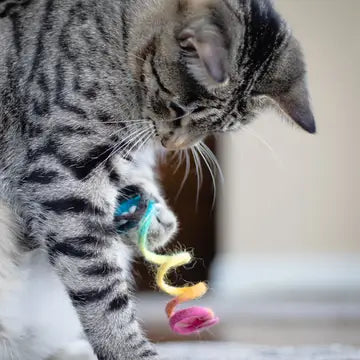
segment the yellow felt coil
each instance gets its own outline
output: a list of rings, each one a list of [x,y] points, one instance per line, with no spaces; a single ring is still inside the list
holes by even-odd
[[[153,202],[150,202],[140,225],[139,247],[142,254],[146,260],[159,266],[156,276],[156,281],[157,285],[161,290],[170,295],[176,297],[176,300],[173,307],[171,304],[167,310],[169,316],[171,316],[173,309],[177,304],[202,297],[207,291],[207,286],[205,283],[201,282],[197,284],[189,286],[177,287],[171,285],[166,281],[168,272],[173,269],[188,264],[192,261],[192,256],[187,252],[182,252],[171,255],[162,255],[154,253],[147,248],[146,235],[151,224],[152,217],[155,210]]]

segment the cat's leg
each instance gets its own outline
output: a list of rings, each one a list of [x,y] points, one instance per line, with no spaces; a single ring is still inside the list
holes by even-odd
[[[13,290],[18,286],[20,281],[19,264],[24,256],[24,252],[19,243],[19,238],[20,230],[16,223],[14,215],[6,205],[0,200],[0,287],[0,359],[7,359],[20,360],[20,358],[18,346],[14,338],[22,329],[21,324],[15,324],[12,328],[8,326],[9,318],[5,319],[1,313],[5,310],[3,304],[7,302]]]
[[[118,188],[108,180],[108,173],[101,170],[85,181],[76,179],[67,172],[59,170],[59,174],[43,187],[43,182],[28,176],[29,181],[23,186],[28,198],[26,202],[31,204],[31,229],[33,234],[43,241],[43,247],[47,252],[52,265],[64,285],[77,312],[85,333],[91,344],[99,360],[127,360],[156,359],[157,355],[152,345],[146,340],[136,319],[134,306],[129,289],[129,269],[130,251],[117,234],[114,224],[114,213]]]
[[[92,360],[96,359],[88,342],[84,341],[75,341],[81,336],[81,327],[77,316],[72,307],[65,290],[50,266],[48,260],[43,251],[30,249],[23,235],[18,219],[13,211],[4,203],[0,201],[0,261],[1,265],[0,272],[0,360],[43,360],[59,349],[67,349],[65,360],[78,360],[81,353],[84,360]],[[61,315],[55,312],[55,308]]]
[[[0,299],[8,293],[8,291],[12,289],[16,283],[19,277],[18,270],[18,266],[24,255],[24,251],[20,244],[20,235],[21,231],[15,219],[15,216],[6,204],[0,200],[0,277]]]
[[[80,322],[64,287],[49,262],[47,254],[41,249],[37,249],[32,251],[28,260],[21,266],[22,271],[26,273],[24,284],[13,300],[17,305],[17,317],[22,320],[24,330],[17,340],[21,353],[20,360],[44,360],[63,349],[69,349],[83,334]],[[74,357],[68,356],[68,360],[73,360]]]

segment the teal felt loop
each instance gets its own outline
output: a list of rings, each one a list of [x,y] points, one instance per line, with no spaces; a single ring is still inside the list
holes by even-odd
[[[134,206],[138,207],[140,203],[141,199],[141,197],[142,196],[138,195],[136,196],[118,204],[118,206],[115,211],[115,216],[121,216],[125,213],[129,212],[130,208]]]
[[[125,233],[130,230],[136,227],[139,227],[139,244],[141,241],[141,239],[146,239],[153,217],[156,211],[155,205],[157,201],[151,200],[146,202],[146,209],[144,214],[140,222],[134,219],[128,218],[130,209],[134,206],[138,208],[144,208],[144,204],[142,204],[143,198],[139,195],[134,196],[134,197],[124,201],[119,204],[115,211],[115,218],[119,218],[123,217],[127,222],[117,227],[117,233]]]

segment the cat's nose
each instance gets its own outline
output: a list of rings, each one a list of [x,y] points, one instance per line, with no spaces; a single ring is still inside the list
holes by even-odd
[[[166,148],[167,147],[166,144],[167,146],[167,141],[169,141],[165,138],[162,138],[161,141],[162,146]]]
[[[161,137],[161,143],[166,149],[171,150],[175,150],[184,149],[192,145],[191,141],[189,140],[188,136],[184,135],[177,135],[172,131],[171,131],[167,134]]]
[[[166,148],[168,143],[171,141],[171,137],[174,136],[174,132],[172,131],[168,132],[165,136],[164,134],[161,139],[161,144]]]

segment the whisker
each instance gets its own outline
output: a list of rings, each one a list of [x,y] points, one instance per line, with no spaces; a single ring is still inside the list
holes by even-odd
[[[168,158],[169,157],[171,162],[175,161],[173,160],[178,156],[178,152],[180,151],[175,151],[177,150],[169,152]]]
[[[243,130],[247,133],[254,137],[257,140],[269,150],[272,156],[273,160],[277,163],[280,168],[284,168],[284,163],[282,160],[273,148],[265,139],[252,129],[251,129],[248,127],[243,126],[242,128],[241,126],[241,130]]]
[[[123,143],[120,143],[119,146],[118,145],[116,149],[114,149],[113,154],[113,156],[116,152],[117,153],[122,149],[126,149],[130,144],[131,146],[131,144],[134,139],[134,138],[132,139],[125,144],[125,147]],[[147,138],[145,142],[147,142],[153,134],[154,133],[150,133],[148,139]],[[115,166],[112,166],[112,170],[113,168]],[[141,146],[140,148],[137,150],[140,150]],[[112,154],[109,155],[112,156]]]
[[[206,157],[203,152],[204,150],[204,148],[200,147],[198,147],[199,153],[202,158],[204,161],[208,169],[212,179],[214,194],[213,192],[213,197],[212,208],[214,208],[217,192],[216,179],[212,169]]]
[[[144,128],[130,135],[127,140],[125,144],[124,142],[120,149],[123,150],[127,151],[128,147],[133,145],[133,143],[137,141],[137,139],[149,130],[148,128]]]
[[[123,144],[122,142],[118,144],[115,144],[113,149],[107,157],[94,168],[94,172],[95,171],[104,165],[113,155],[119,151],[119,148],[121,148]],[[124,139],[127,140],[125,139],[130,138],[135,134],[130,134]],[[103,153],[98,156],[100,156],[104,154],[104,151]],[[139,131],[140,133],[140,130]],[[135,133],[136,135],[136,132]]]
[[[214,167],[219,175],[221,183],[224,183],[224,177],[223,172],[219,163],[216,157],[212,151],[204,142],[200,142],[198,146],[202,147],[209,160],[211,161]]]
[[[191,150],[191,152],[193,156],[195,166],[197,182],[196,201],[196,210],[198,209],[199,195],[201,184],[202,179],[202,175],[200,175],[201,163],[199,165],[199,160],[198,155],[196,152],[196,147],[192,147]]]
[[[152,132],[149,134],[145,133],[141,135],[134,145],[133,145],[131,149],[129,149],[128,154],[129,154],[133,151],[131,150],[138,151],[139,151],[140,148],[141,150],[142,144],[141,144],[144,140],[145,139],[150,136],[150,138],[153,134],[153,132]],[[138,148],[135,147],[137,147],[140,142],[140,144]]]
[[[119,142],[120,149],[121,149],[127,146],[132,140],[132,138],[135,138],[138,134],[144,130],[144,128],[138,128],[136,127],[135,131],[128,134],[123,138],[120,139],[120,144]],[[117,133],[119,132],[114,132],[113,135]]]
[[[152,137],[154,134],[155,136],[155,132],[151,132],[148,136],[139,147],[137,151],[140,151],[147,143]]]
[[[136,132],[133,134],[131,134],[127,136],[124,140],[128,139],[125,144],[122,140],[122,142],[118,144],[110,154],[109,156],[105,161],[109,159],[112,155],[113,156],[123,150],[126,150],[129,146],[133,145],[132,144],[140,135],[145,133],[144,129],[141,131]]]
[[[198,161],[200,173],[200,185],[202,185],[203,179],[203,174],[201,160],[198,153],[198,149],[196,145],[194,148],[195,152],[195,155]]]
[[[126,153],[124,156],[126,158],[139,143],[140,142],[145,138],[148,134],[147,134],[149,130],[150,129],[146,128],[137,135],[137,137],[133,139],[134,143],[131,147]],[[152,136],[152,131],[151,134]]]
[[[138,126],[143,124],[133,124],[131,125],[126,127],[126,130],[130,130],[131,131],[133,129],[138,130],[142,130],[143,128],[143,126]],[[107,136],[110,138],[124,131],[124,128],[120,127],[114,131],[109,135]],[[149,123],[146,124],[149,125]]]
[[[177,164],[173,172],[174,175],[179,169],[183,161],[184,151],[185,150],[180,150],[175,153],[178,157],[178,158]]]
[[[190,169],[190,162],[189,155],[186,148],[186,150],[184,150],[184,153],[186,162],[185,173],[179,189],[176,195],[175,199],[177,200],[182,190],[189,175]]]

